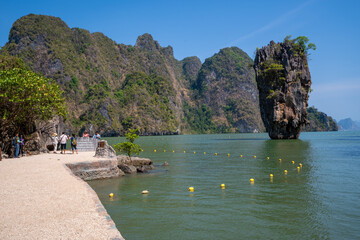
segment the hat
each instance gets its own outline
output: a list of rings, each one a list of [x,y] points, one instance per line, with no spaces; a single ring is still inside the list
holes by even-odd
[[[53,133],[53,136],[57,136],[57,133]]]

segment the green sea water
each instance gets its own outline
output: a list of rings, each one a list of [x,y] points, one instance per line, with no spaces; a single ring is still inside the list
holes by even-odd
[[[147,174],[139,174],[113,179],[89,181],[90,186],[94,189],[122,235],[128,240],[137,239],[304,239],[360,239],[360,132],[324,132],[322,133],[302,133],[299,140],[270,140],[266,134],[189,135],[142,137],[136,141],[145,149],[141,156],[151,158],[156,166],[155,170]],[[110,144],[121,142],[124,138],[107,138]],[[142,195],[141,190],[149,190],[149,195]],[[196,190],[192,193],[187,190],[191,185]],[[160,166],[166,161],[170,164],[166,167]],[[113,200],[108,197],[110,192],[114,193]],[[223,183],[227,186],[224,190],[219,185]],[[302,167],[298,172],[297,167],[301,162]],[[249,178],[254,178],[254,184],[250,183]],[[272,180],[268,174],[274,175]],[[288,171],[286,176],[284,170]]]

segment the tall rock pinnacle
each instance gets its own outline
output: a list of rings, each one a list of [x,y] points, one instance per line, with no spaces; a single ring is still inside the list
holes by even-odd
[[[269,45],[257,50],[255,60],[254,66],[256,73],[256,79],[259,91],[259,95],[261,115],[267,131],[271,139],[297,139],[300,134],[302,125],[308,122],[307,118],[308,94],[312,82],[308,66],[307,55],[307,46],[302,42],[300,43],[295,40],[290,40],[286,39],[283,43],[274,43],[272,40]]]

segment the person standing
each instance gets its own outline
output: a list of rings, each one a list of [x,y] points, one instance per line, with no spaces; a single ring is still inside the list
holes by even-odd
[[[94,150],[96,150],[98,142],[101,138],[100,134],[99,134],[97,131],[93,137]]]
[[[74,149],[76,152],[76,154],[78,154],[77,145],[77,141],[75,137],[75,134],[72,134],[72,137],[70,138],[71,142],[71,146],[72,154],[74,154]]]
[[[19,157],[20,145],[21,141],[20,140],[18,132],[15,137],[13,139],[14,153],[13,158],[17,158]]]
[[[101,139],[101,137],[99,133],[97,131],[93,137],[94,139],[99,140]]]
[[[25,155],[23,149],[24,144],[24,140],[23,135],[20,135],[20,153],[23,157]]]
[[[58,152],[56,152],[59,139],[58,140],[57,133],[53,133],[52,139],[52,143],[54,147],[54,149],[53,153],[57,154],[56,153]]]
[[[66,133],[64,132],[63,131],[62,136],[61,134],[59,141],[60,139],[61,149],[61,154],[65,154],[66,150],[66,143],[68,139],[68,136],[64,134]]]

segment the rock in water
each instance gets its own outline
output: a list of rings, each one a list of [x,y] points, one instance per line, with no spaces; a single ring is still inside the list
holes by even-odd
[[[307,118],[308,94],[312,82],[308,66],[307,55],[306,49],[300,47],[296,41],[292,40],[286,40],[282,43],[276,43],[271,41],[269,45],[257,50],[255,60],[254,66],[256,73],[256,79],[259,91],[260,108],[263,121],[270,138],[275,139],[297,139],[300,134],[302,126],[308,122]]]

